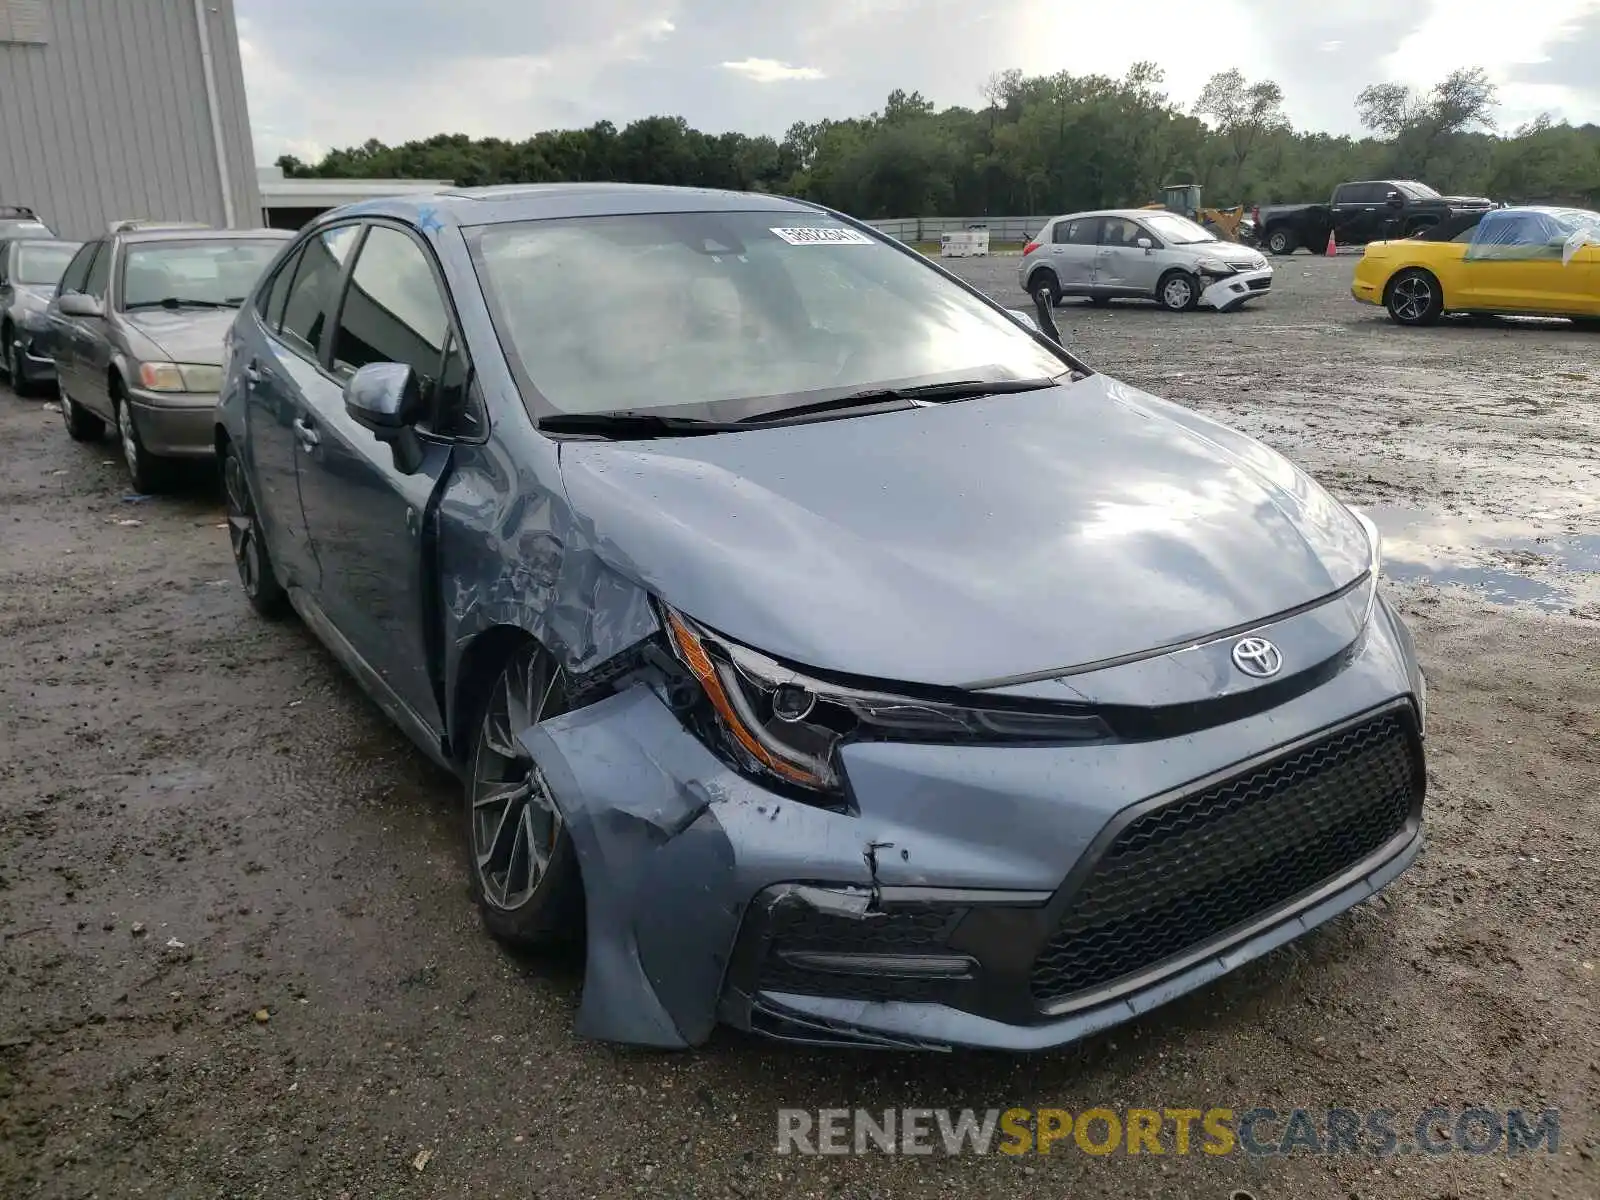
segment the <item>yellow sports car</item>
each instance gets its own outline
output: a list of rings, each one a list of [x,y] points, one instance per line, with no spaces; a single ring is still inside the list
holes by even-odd
[[[1385,307],[1394,321],[1403,325],[1431,325],[1447,312],[1568,317],[1585,321],[1600,320],[1600,213],[1578,209],[1549,207],[1514,207],[1460,215],[1407,239],[1369,243],[1355,271],[1351,294],[1359,301]]]

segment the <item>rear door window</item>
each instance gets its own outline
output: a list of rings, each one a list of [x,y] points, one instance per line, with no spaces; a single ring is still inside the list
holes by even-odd
[[[319,358],[322,341],[335,303],[345,264],[356,243],[359,226],[345,225],[323,231],[310,239],[301,252],[292,281],[286,294],[279,333],[286,343],[308,357]]]
[[[1063,220],[1056,223],[1053,240],[1057,244],[1092,245],[1097,243],[1101,223],[1100,219],[1091,217],[1072,220]]]

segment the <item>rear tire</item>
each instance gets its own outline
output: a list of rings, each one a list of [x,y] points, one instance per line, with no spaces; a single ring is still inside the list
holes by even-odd
[[[582,940],[584,895],[576,855],[565,820],[545,778],[517,738],[519,732],[565,710],[564,675],[540,646],[530,640],[514,651],[494,683],[478,718],[464,804],[465,835],[472,894],[489,934],[509,945],[531,949]]]
[[[1198,279],[1187,271],[1173,270],[1162,277],[1157,286],[1155,297],[1159,305],[1170,312],[1184,312],[1192,310],[1198,306],[1201,289]]]
[[[28,396],[33,391],[24,373],[20,342],[16,339],[14,331],[8,326],[0,330],[0,361],[3,361],[7,381],[14,394],[20,398]]]
[[[106,432],[106,424],[101,418],[89,412],[72,399],[63,389],[59,391],[60,408],[69,437],[78,442],[95,442],[103,439]]]
[[[1292,231],[1286,228],[1280,227],[1269,231],[1266,237],[1265,247],[1275,256],[1291,255],[1298,246],[1298,240]]]
[[[1036,295],[1042,288],[1047,291],[1050,304],[1053,308],[1061,303],[1062,293],[1059,281],[1054,271],[1049,268],[1042,268],[1037,270],[1029,277],[1028,292],[1030,296]]]
[[[1444,301],[1441,284],[1432,273],[1420,268],[1410,268],[1398,273],[1390,282],[1385,291],[1385,305],[1393,321],[1400,325],[1412,327],[1430,326],[1436,323],[1444,310]]]

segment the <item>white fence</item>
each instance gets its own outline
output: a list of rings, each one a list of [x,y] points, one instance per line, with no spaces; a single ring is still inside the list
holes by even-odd
[[[902,242],[939,242],[944,234],[965,231],[974,226],[986,228],[991,242],[1024,242],[1039,231],[1055,214],[1037,216],[1015,216],[934,218],[930,217],[894,218],[866,221],[869,225]]]

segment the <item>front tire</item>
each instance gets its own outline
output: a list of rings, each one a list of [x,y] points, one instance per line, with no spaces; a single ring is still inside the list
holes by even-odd
[[[1411,327],[1430,326],[1437,322],[1444,309],[1444,297],[1438,280],[1431,272],[1418,268],[1410,268],[1397,274],[1385,290],[1385,305],[1392,320],[1401,325]]]
[[[151,454],[144,446],[132,413],[132,407],[124,397],[113,392],[113,401],[120,443],[132,486],[137,493],[151,494],[160,491],[168,484],[171,467],[167,461]]]
[[[1170,272],[1161,279],[1157,286],[1156,295],[1157,302],[1165,309],[1172,312],[1183,312],[1193,310],[1198,304],[1201,290],[1198,279],[1188,272],[1179,270]]]
[[[21,345],[13,330],[8,328],[0,332],[0,357],[4,361],[7,381],[14,394],[18,397],[26,397],[32,390],[24,371]]]
[[[479,719],[465,795],[466,840],[472,893],[489,933],[503,943],[528,949],[580,939],[583,927],[583,893],[576,856],[563,814],[543,774],[516,737],[521,731],[566,710],[563,673],[542,648],[530,641],[515,651],[496,680]]]
[[[287,594],[275,575],[241,459],[231,441],[224,447],[222,470],[231,548],[243,589],[250,604],[262,617],[277,618],[287,610]]]
[[[1291,255],[1297,247],[1298,242],[1292,231],[1282,227],[1271,230],[1267,235],[1266,246],[1271,253],[1278,256]]]

